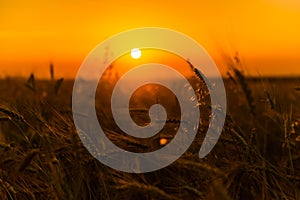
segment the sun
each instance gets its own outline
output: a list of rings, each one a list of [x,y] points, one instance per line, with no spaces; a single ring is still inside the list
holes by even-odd
[[[131,57],[134,59],[139,59],[141,56],[141,50],[139,48],[135,48],[131,50]]]

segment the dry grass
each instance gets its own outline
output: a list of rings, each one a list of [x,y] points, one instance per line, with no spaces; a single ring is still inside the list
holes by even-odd
[[[219,142],[211,153],[205,159],[199,160],[198,153],[206,128],[200,129],[197,138],[190,148],[179,160],[167,167],[158,171],[144,174],[129,174],[116,171],[105,166],[93,158],[83,146],[79,138],[72,121],[71,104],[71,97],[72,81],[60,79],[55,82],[53,68],[51,74],[51,81],[37,81],[32,73],[28,81],[13,79],[1,81],[0,124],[0,199],[7,199],[300,199],[300,140],[300,117],[299,113],[300,105],[296,101],[300,94],[295,88],[299,85],[299,80],[270,80],[264,79],[250,80],[239,70],[240,64],[236,58],[230,64],[229,79],[224,80],[228,94],[229,108],[225,126]],[[144,151],[154,146],[159,147],[160,138],[173,139],[167,134],[181,122],[175,119],[168,119],[167,128],[151,141],[156,143],[148,143],[120,134],[119,130],[115,128],[106,131],[112,141],[121,146]],[[204,89],[194,88],[200,101],[206,101],[208,95]],[[209,102],[200,104],[200,108],[210,113]],[[277,93],[273,86],[285,88],[288,94]],[[208,121],[209,114],[201,118],[201,125],[205,127]],[[191,66],[193,72],[199,79],[200,73]],[[100,113],[99,117],[109,121],[109,118]]]

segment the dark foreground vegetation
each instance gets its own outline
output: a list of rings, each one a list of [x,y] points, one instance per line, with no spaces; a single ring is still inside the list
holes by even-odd
[[[225,84],[227,90],[228,106],[226,121],[221,137],[213,151],[205,159],[199,159],[198,154],[205,131],[205,122],[201,124],[204,128],[200,128],[197,138],[188,151],[178,160],[169,166],[156,172],[141,174],[128,174],[111,169],[102,164],[92,157],[82,144],[73,124],[71,106],[72,80],[55,79],[49,80],[36,80],[33,74],[28,80],[9,78],[0,80],[0,199],[300,199],[300,94],[299,90],[300,78],[246,78],[237,66],[238,63],[232,62]],[[118,133],[117,129],[112,128],[106,132],[114,142],[131,150],[146,149],[147,145]],[[158,148],[164,144],[163,140],[172,140],[169,131],[165,131],[154,137],[149,147]],[[169,130],[177,126],[179,122],[175,119],[169,122],[165,130]],[[106,116],[98,115],[100,120]]]

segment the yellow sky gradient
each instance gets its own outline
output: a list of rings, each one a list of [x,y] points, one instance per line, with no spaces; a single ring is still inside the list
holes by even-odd
[[[53,62],[58,76],[74,78],[77,70],[83,60],[93,48],[106,38],[125,30],[149,26],[155,26],[173,29],[192,37],[202,45],[214,59],[222,73],[226,71],[220,55],[223,51],[229,54],[234,54],[237,50],[251,75],[300,75],[300,0],[256,0],[248,1],[226,0],[207,1],[199,0],[173,1],[169,0],[135,1],[130,0],[124,1],[99,1],[93,0],[81,1],[35,0],[21,1],[0,0],[0,76],[12,75],[25,76],[32,72],[41,77],[48,77],[49,62]]]

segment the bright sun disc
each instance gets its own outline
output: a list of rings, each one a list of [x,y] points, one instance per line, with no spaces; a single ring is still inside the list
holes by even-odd
[[[141,50],[139,48],[135,48],[131,50],[131,57],[134,59],[139,59],[141,56]]]

